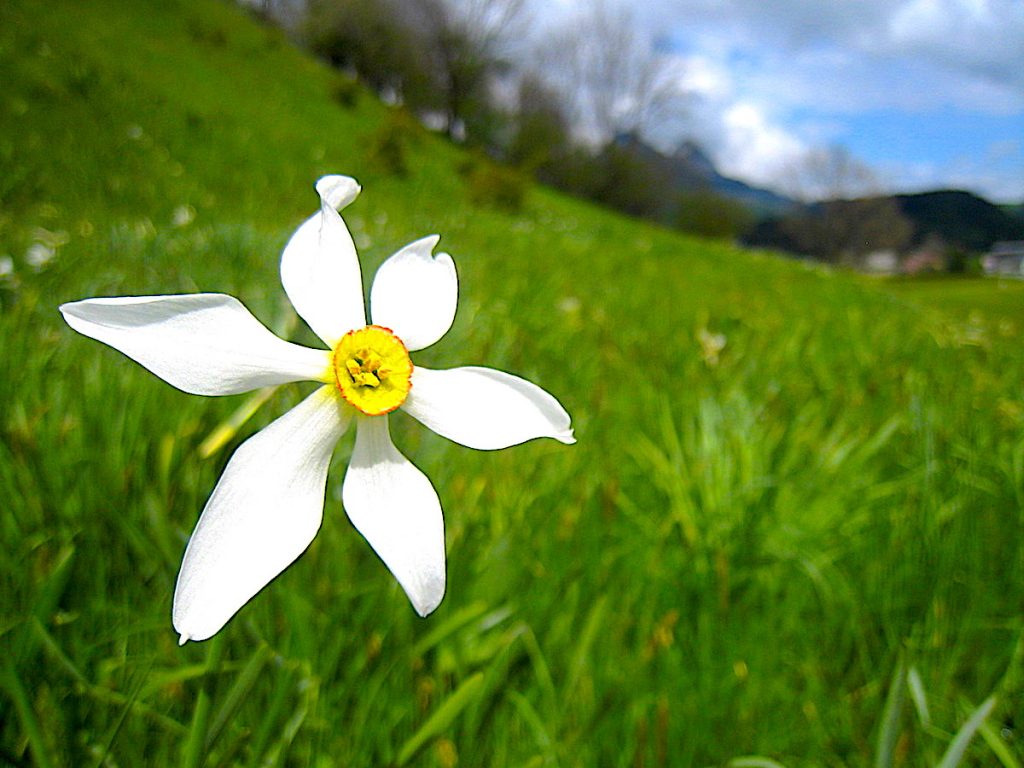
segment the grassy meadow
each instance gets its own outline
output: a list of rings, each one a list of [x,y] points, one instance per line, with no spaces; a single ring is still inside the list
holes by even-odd
[[[1024,765],[1024,286],[991,281],[891,282],[869,280],[671,233],[532,187],[518,212],[503,210],[467,180],[465,153],[421,131],[229,4],[208,0],[4,1],[0,13],[0,258],[0,399],[0,765],[23,766],[745,766],[749,767]],[[292,314],[276,274],[280,250],[293,229],[317,204],[312,182],[328,171],[356,176],[364,192],[344,214],[360,250],[366,285],[380,261],[414,238],[438,232],[460,271],[460,309],[449,335],[413,360],[436,368],[479,363],[523,375],[554,393],[573,416],[577,445],[539,441],[491,454],[451,444],[399,413],[391,419],[396,445],[432,479],[445,509],[449,591],[440,608],[424,621],[343,513],[340,484],[353,444],[349,434],[334,453],[322,529],[308,551],[209,641],[179,648],[170,621],[171,596],[187,537],[233,448],[308,392],[301,384],[282,387],[219,447],[203,442],[252,402],[248,397],[202,398],[179,392],[116,352],[69,330],[56,310],[61,302],[96,296],[213,291],[234,294],[269,326],[307,345],[315,338]]]

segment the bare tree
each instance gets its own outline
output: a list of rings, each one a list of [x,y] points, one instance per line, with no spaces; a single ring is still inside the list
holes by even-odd
[[[507,57],[514,40],[521,36],[523,0],[413,0],[405,5],[411,21],[421,32],[424,46],[421,52],[437,73],[441,89],[446,129],[451,138],[460,138],[467,125],[489,109],[491,102],[490,88],[492,79],[499,71],[508,66]]]
[[[507,66],[506,58],[521,31],[523,0],[307,0],[306,36],[311,48],[339,68],[352,70],[380,93],[387,93],[421,115],[442,115],[444,127],[452,138],[462,138],[467,131],[480,131],[494,111],[491,89],[493,79]],[[257,0],[281,3],[297,0]]]
[[[564,162],[572,147],[570,122],[565,113],[561,96],[546,85],[540,76],[528,72],[519,79],[514,127],[507,153],[509,159],[514,163],[533,172],[546,181],[556,181],[558,166]]]
[[[880,183],[875,173],[865,164],[852,155],[846,148],[837,145],[810,150],[791,166],[787,175],[787,192],[794,198],[806,203],[817,201],[844,200],[880,194]]]
[[[541,46],[539,55],[550,80],[564,93],[577,124],[590,134],[587,138],[596,143],[605,143],[618,134],[643,134],[674,111],[682,111],[685,98],[666,58],[658,53],[655,41],[641,31],[629,9],[622,5],[610,5],[603,0],[595,0],[563,27],[555,30]]]
[[[871,169],[839,145],[809,152],[789,173],[789,194],[809,204],[804,213],[790,217],[783,222],[783,230],[801,250],[829,261],[856,261],[859,257],[876,250],[899,251],[907,247],[914,229],[893,198],[883,194],[880,183]]]
[[[337,68],[352,71],[378,92],[405,104],[415,111],[424,112],[440,108],[438,76],[433,67],[425,66],[422,37],[403,0],[307,0],[305,34],[309,47]]]

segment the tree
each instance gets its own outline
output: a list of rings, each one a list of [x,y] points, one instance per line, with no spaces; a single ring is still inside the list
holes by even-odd
[[[523,0],[308,0],[307,36],[310,47],[334,66],[352,70],[379,93],[387,94],[421,115],[440,114],[448,136],[459,139],[468,134],[485,140],[495,113],[491,91],[492,79],[508,65],[504,58],[511,40],[515,37]]]
[[[675,197],[670,176],[665,166],[637,150],[638,145],[633,136],[623,136],[617,141],[609,142],[594,159],[598,173],[591,178],[592,187],[588,196],[606,205],[634,216],[663,221],[669,220],[674,210]]]
[[[407,12],[403,0],[310,0],[307,11],[306,35],[310,48],[337,68],[350,70],[380,94],[387,94],[418,112],[438,108],[440,100],[436,71],[430,67],[424,67],[419,59],[422,47],[421,36]]]
[[[880,186],[877,177],[872,170],[843,147],[838,145],[832,145],[827,147],[812,149],[791,166],[787,174],[787,191],[792,198],[808,203],[819,201],[852,199],[878,194]]]
[[[910,243],[913,233],[913,225],[901,212],[896,201],[890,197],[877,196],[850,200],[829,200],[811,207],[806,212],[788,217],[781,222],[780,228],[796,250],[832,262],[852,262],[869,253],[880,250],[902,251]]]
[[[510,161],[535,174],[543,181],[563,186],[562,172],[572,149],[570,122],[564,110],[561,95],[544,83],[540,77],[533,73],[528,73],[520,79],[512,138],[508,150],[508,157]]]
[[[781,222],[781,230],[798,251],[829,261],[853,261],[866,254],[880,250],[900,251],[908,245],[913,235],[913,225],[902,213],[897,202],[892,198],[883,195],[877,178],[870,168],[838,145],[810,151],[789,173],[789,193],[809,204],[804,212],[790,216]]]
[[[550,80],[565,97],[575,121],[595,144],[605,144],[620,134],[645,135],[651,127],[674,111],[681,111],[684,105],[684,97],[667,59],[657,53],[655,42],[639,30],[630,11],[624,6],[610,6],[603,0],[596,0],[563,27],[553,32],[538,53]]]
[[[678,199],[678,211],[674,222],[676,227],[683,231],[706,237],[725,239],[735,239],[747,231],[754,223],[753,214],[741,203],[708,189],[681,193]]]
[[[404,6],[413,25],[420,31],[422,64],[432,68],[439,87],[446,131],[452,139],[463,139],[463,135],[485,139],[493,118],[492,78],[509,66],[506,57],[510,43],[517,35],[524,0],[409,0]]]

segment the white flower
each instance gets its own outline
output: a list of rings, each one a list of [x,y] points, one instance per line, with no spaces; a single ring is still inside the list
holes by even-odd
[[[55,249],[41,242],[34,242],[28,249],[25,255],[25,262],[33,269],[37,271],[41,271],[51,262],[55,255]]]
[[[114,347],[179,389],[200,395],[228,395],[293,381],[312,380],[323,384],[305,400],[242,444],[232,457],[206,505],[185,552],[174,595],[173,622],[182,642],[210,638],[252,597],[304,551],[321,525],[328,468],[334,446],[353,422],[356,428],[355,446],[341,492],[348,517],[396,577],[420,616],[436,609],[445,592],[444,527],[439,499],[429,480],[395,448],[389,435],[387,412],[400,408],[439,434],[473,449],[499,449],[542,436],[574,443],[569,416],[553,396],[528,381],[494,369],[475,367],[435,370],[412,365],[408,353],[430,346],[447,332],[456,312],[457,280],[453,262],[447,254],[432,255],[437,236],[417,240],[388,259],[378,270],[369,295],[372,324],[366,324],[359,263],[351,237],[338,212],[361,191],[354,179],[332,175],[318,180],[321,209],[298,228],[284,249],[281,264],[282,284],[297,312],[330,349],[311,349],[278,339],[235,299],[222,293],[87,299],[59,307],[66,321],[74,330]]]
[[[195,208],[187,204],[182,204],[175,208],[173,214],[172,223],[174,227],[181,228],[186,227],[194,221],[196,214]]]

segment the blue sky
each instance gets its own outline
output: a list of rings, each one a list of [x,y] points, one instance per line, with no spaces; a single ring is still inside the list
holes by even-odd
[[[652,0],[632,6],[635,21],[670,64],[687,106],[663,143],[690,135],[704,145],[723,172],[759,184],[781,188],[805,154],[829,146],[841,146],[873,170],[879,187],[895,192],[964,187],[999,202],[1024,202],[1024,0]],[[541,4],[539,0],[532,6],[544,19],[570,16],[592,0],[564,0]]]

